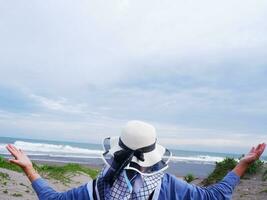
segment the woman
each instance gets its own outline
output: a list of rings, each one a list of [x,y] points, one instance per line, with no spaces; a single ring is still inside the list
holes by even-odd
[[[106,138],[103,143],[104,149],[103,158],[106,165],[102,170],[97,179],[79,187],[70,190],[66,192],[57,192],[46,183],[34,169],[30,160],[24,152],[12,145],[7,145],[7,149],[14,157],[11,162],[21,167],[29,179],[40,200],[67,200],[118,199],[157,199],[161,200],[170,199],[189,200],[193,199],[200,200],[223,200],[230,199],[235,187],[239,182],[240,178],[251,164],[258,159],[264,151],[266,144],[260,144],[255,148],[253,147],[249,153],[241,160],[233,170],[226,175],[222,181],[206,188],[191,185],[169,174],[163,172],[168,166],[168,162],[171,155],[170,151],[157,143],[156,132],[153,126],[144,122],[138,121],[129,121],[122,131],[120,137],[110,138]]]

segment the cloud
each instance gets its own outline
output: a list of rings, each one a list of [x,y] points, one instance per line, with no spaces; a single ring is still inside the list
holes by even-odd
[[[226,148],[245,148],[252,141],[264,140],[267,128],[266,121],[267,103],[266,78],[267,74],[265,50],[267,43],[266,35],[267,31],[265,23],[267,3],[263,1],[228,1],[216,2],[209,0],[196,2],[190,1],[130,1],[126,0],[102,1],[55,1],[49,0],[44,3],[40,1],[30,1],[26,4],[18,1],[15,5],[7,0],[0,8],[0,51],[1,55],[0,66],[0,108],[3,112],[1,118],[2,136],[7,132],[39,137],[46,135],[50,137],[57,136],[61,139],[70,139],[73,132],[77,133],[81,141],[94,139],[95,135],[102,136],[105,132],[116,134],[125,121],[132,119],[145,120],[159,125],[160,135],[166,143],[178,144],[185,148],[197,147],[207,149],[214,149],[214,144]],[[182,130],[187,134],[178,135]],[[192,137],[199,137],[193,142]],[[13,116],[17,122],[12,121]],[[170,126],[175,128],[170,130]]]
[[[32,94],[32,95],[29,96],[36,101],[42,106],[47,109],[55,111],[65,112],[70,113],[82,114],[83,113],[86,106],[87,105],[82,104],[74,105],[69,104],[65,98],[61,98],[57,100],[51,99],[45,97]]]

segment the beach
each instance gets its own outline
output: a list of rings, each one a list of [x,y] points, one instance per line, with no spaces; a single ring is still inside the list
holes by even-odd
[[[1,168],[0,169],[0,174],[8,174],[8,178],[1,178],[0,183],[0,199],[3,200],[31,200],[38,199],[36,194],[31,186],[30,182],[24,174],[22,173],[17,172]],[[86,183],[90,181],[91,179],[92,178],[87,175],[83,174],[70,174],[70,176],[71,182],[67,183],[64,183],[60,181],[55,179],[45,178],[53,188],[57,191],[65,191],[69,189]]]
[[[38,172],[58,191],[65,191],[69,189],[86,183],[96,177],[98,172],[105,165],[100,155],[102,154],[101,145],[84,143],[62,142],[56,141],[34,140],[15,138],[0,138],[0,154],[2,161],[2,168],[0,164],[0,200],[7,200],[20,199],[24,200],[37,199],[36,195],[33,190],[29,181],[19,168],[13,168],[13,166],[6,161],[11,155],[6,151],[5,146],[7,143],[11,143],[20,148],[24,149],[30,158],[38,166]],[[173,154],[168,164],[168,168],[165,172],[172,174],[181,179],[190,174],[194,177],[192,184],[203,186],[202,181],[212,173],[216,166],[216,162],[220,162],[227,157],[236,160],[241,155],[225,154],[211,152],[172,150]],[[240,184],[236,189],[233,198],[235,200],[241,199],[248,200],[252,199],[267,200],[267,180],[263,181],[262,178],[264,170],[267,170],[266,158],[264,156],[265,164],[262,170],[254,174],[247,175],[241,180]]]
[[[31,186],[31,183],[23,173],[1,168],[0,169],[1,178],[0,183],[0,200],[15,200],[17,199],[26,200],[38,199],[34,191]],[[235,190],[233,196],[233,200],[262,200],[267,199],[267,181],[262,181],[262,176],[263,170],[258,173],[254,175],[245,177],[241,179],[240,183]],[[66,182],[51,178],[47,176],[43,176],[56,191],[62,192],[74,187],[81,186],[79,185],[85,184],[92,180],[90,176],[84,173],[69,173],[68,176],[70,178],[70,182]],[[201,181],[202,183],[203,178],[196,178],[191,184],[202,186]],[[58,163],[58,165],[63,166],[62,163]],[[265,164],[264,168],[267,169],[267,165]],[[53,165],[57,163],[49,163]],[[179,177],[177,178],[183,179],[183,177]]]
[[[37,140],[20,138],[16,138],[0,137],[0,156],[4,157],[9,158],[10,154],[5,150],[5,145],[9,143],[14,144],[15,146],[24,150],[30,158],[32,160],[37,162],[46,163],[54,163],[58,164],[71,163],[76,163],[87,166],[91,166],[99,168],[103,167],[103,161],[101,157],[103,152],[101,144],[81,143],[71,142],[57,141]],[[171,149],[172,155],[167,172],[174,174],[177,176],[184,176],[189,173],[191,173],[198,177],[203,178],[207,176],[214,168],[216,162],[222,161],[225,157],[229,157],[237,159],[240,157],[240,154],[218,153],[214,152],[192,151],[179,150],[175,149]],[[263,159],[267,160],[266,158]]]

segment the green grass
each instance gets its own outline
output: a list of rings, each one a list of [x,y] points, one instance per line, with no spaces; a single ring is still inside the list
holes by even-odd
[[[265,181],[267,181],[267,169],[266,169],[263,174],[262,180]]]
[[[260,193],[267,193],[267,189],[260,191]]]
[[[207,186],[218,182],[222,180],[224,176],[236,166],[238,162],[233,158],[225,158],[224,160],[220,162],[216,162],[216,165],[214,171],[201,183],[205,186]],[[251,164],[250,166],[247,170],[246,173],[246,175],[252,175],[262,170],[264,164],[265,163],[259,160],[258,160]],[[263,180],[267,180],[267,169],[263,176]],[[241,177],[245,179],[248,177]],[[243,156],[240,158],[241,159]]]
[[[0,173],[0,184],[6,186],[8,182],[10,179],[10,178],[9,174],[1,172]]]
[[[246,172],[246,174],[253,175],[251,174],[256,174],[258,172],[263,168],[264,164],[264,162],[260,160],[256,160],[253,164],[250,165]]]
[[[205,186],[207,186],[218,182],[223,179],[224,176],[236,166],[237,162],[234,158],[225,158],[224,160],[220,162],[216,162],[216,165],[214,171],[201,183]]]
[[[40,165],[34,164],[35,169],[41,174],[45,175],[56,180],[58,180],[64,183],[69,183],[71,175],[75,174],[84,173],[88,175],[92,178],[94,179],[98,175],[99,171],[97,170],[82,166],[78,164],[67,164],[62,166],[52,165]]]
[[[194,175],[190,173],[188,174],[184,177],[184,180],[188,183],[189,183],[196,179]]]
[[[79,165],[80,164],[67,164],[62,166],[54,165],[41,165],[34,163],[33,164],[34,168],[43,176],[57,180],[64,183],[69,183],[71,180],[71,176],[76,174],[83,173],[90,176],[90,177],[94,179],[98,175],[99,171],[100,170],[93,169]],[[8,162],[7,160],[2,157],[0,157],[0,168],[3,168],[18,172],[23,172],[20,167]]]
[[[15,197],[21,197],[24,196],[20,193],[13,193],[12,196]]]
[[[19,167],[7,161],[7,160],[0,156],[0,168],[3,168],[8,169],[13,171],[22,172],[22,169]]]
[[[1,172],[0,173],[0,180],[9,180],[10,179],[9,174]]]

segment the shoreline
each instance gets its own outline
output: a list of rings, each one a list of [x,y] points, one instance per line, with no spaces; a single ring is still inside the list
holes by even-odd
[[[192,174],[196,177],[202,179],[206,177],[214,170],[215,166],[215,164],[205,163],[187,162],[179,161],[170,161],[168,164],[169,167],[166,170],[167,173],[173,174],[178,177],[183,177],[187,175],[188,174]],[[62,166],[69,163],[74,163],[83,166],[95,169],[101,169],[105,165],[102,159],[100,158],[93,158],[80,161],[69,159],[71,160],[61,159],[63,160],[40,159],[36,157],[34,158],[31,156],[29,156],[34,163],[40,164],[57,165]],[[9,158],[9,156],[5,156],[5,158]]]
[[[169,173],[173,174],[178,177],[186,176],[189,173],[194,175],[195,177],[200,178],[204,178],[213,171],[215,167],[215,162],[214,164],[203,162],[193,162],[187,161],[189,162],[181,161],[173,161],[171,160],[168,164],[169,167],[167,168],[166,172]],[[44,164],[48,164],[63,165],[69,163],[75,163],[80,165],[97,169],[101,169],[105,165],[102,159],[100,158],[91,158],[76,160],[78,159],[68,158],[69,159],[58,157],[52,157],[52,158],[33,156],[29,156],[31,160],[37,163]],[[4,155],[4,158],[10,158],[10,156]]]
[[[202,179],[208,176],[208,174],[212,172],[216,165],[206,164],[187,163],[183,162],[174,162],[170,161],[169,166],[166,170],[167,173],[173,174],[178,177],[182,177],[187,175],[188,174],[192,174],[198,178]],[[91,162],[85,163],[79,163],[77,162],[76,164],[94,169],[100,170],[101,169],[106,165],[104,163],[101,159],[100,161],[95,163]],[[66,164],[71,163],[69,162],[54,161],[34,160],[35,163],[40,164],[55,165],[62,166]]]

